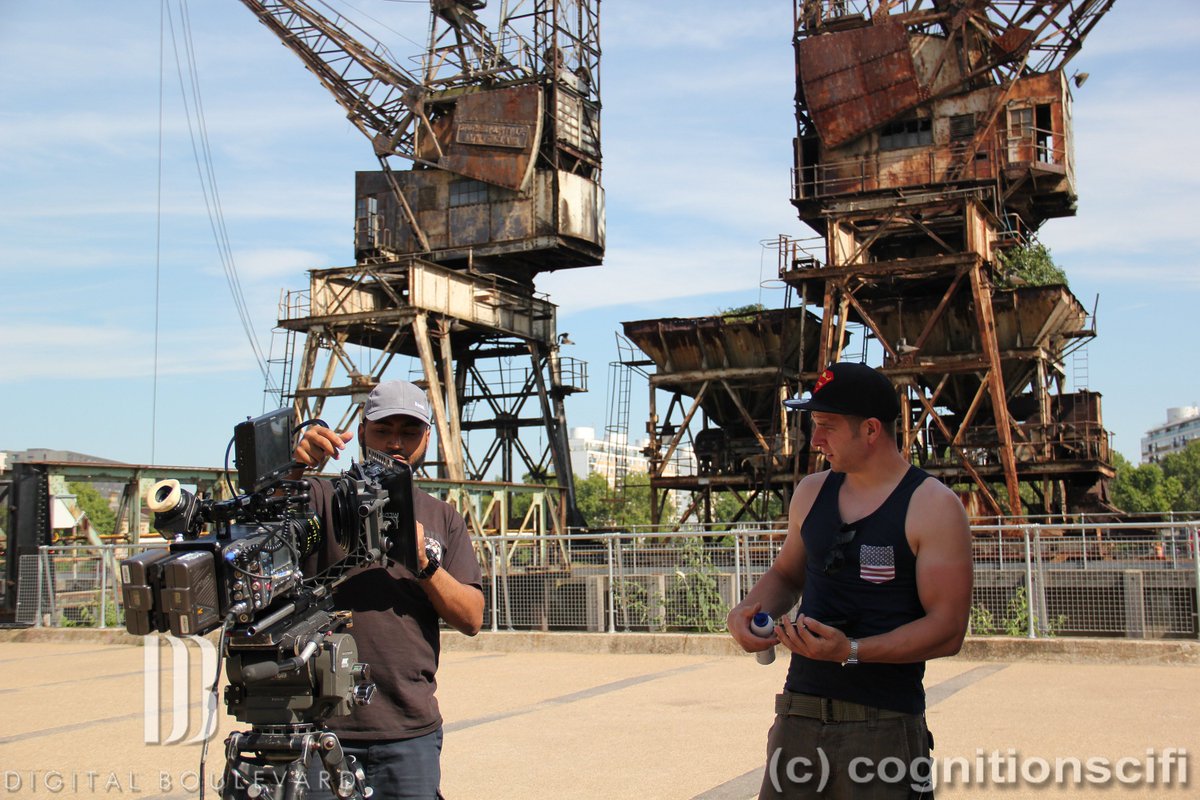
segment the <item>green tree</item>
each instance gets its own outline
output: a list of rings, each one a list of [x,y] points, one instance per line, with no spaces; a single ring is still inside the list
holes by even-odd
[[[615,491],[609,487],[606,477],[598,473],[592,473],[586,478],[576,477],[576,499],[578,507],[590,526],[594,528],[613,527],[624,527],[649,525],[651,520],[649,476],[642,472],[631,472],[625,476],[623,493]]]
[[[1175,481],[1178,485],[1178,492],[1173,496],[1170,509],[1177,512],[1191,512],[1200,511],[1200,438],[1189,442],[1183,450],[1166,455],[1161,462],[1161,470],[1166,482]]]
[[[99,535],[108,535],[113,532],[115,525],[115,512],[104,497],[96,490],[92,484],[85,482],[69,482],[68,489],[75,495],[77,506],[85,512],[94,531]]]
[[[1053,262],[1049,248],[1039,242],[1022,247],[1018,247],[998,253],[997,258],[1002,269],[1006,282],[1013,283],[1015,278],[1024,285],[1037,286],[1060,284],[1066,286],[1068,282],[1065,272]]]
[[[1163,469],[1156,463],[1134,465],[1115,450],[1113,455],[1116,474],[1110,486],[1112,502],[1119,508],[1129,513],[1152,512],[1165,512],[1173,509],[1178,499],[1183,493],[1183,488],[1178,478],[1165,476]]]

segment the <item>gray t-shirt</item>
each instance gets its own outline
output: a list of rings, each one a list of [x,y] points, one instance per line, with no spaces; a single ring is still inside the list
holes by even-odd
[[[424,735],[436,730],[442,722],[436,698],[436,673],[440,655],[439,616],[417,580],[404,566],[370,567],[354,571],[335,591],[335,608],[352,611],[352,627],[348,629],[356,643],[359,660],[370,665],[370,678],[377,688],[371,703],[356,708],[350,716],[333,717],[325,725],[346,741],[406,739]],[[443,549],[441,567],[460,582],[482,590],[481,570],[462,516],[451,506],[414,487],[413,496],[415,518],[422,523],[426,538],[439,540]],[[313,481],[312,506],[327,520],[329,515],[329,483]],[[327,540],[327,557],[334,555]]]

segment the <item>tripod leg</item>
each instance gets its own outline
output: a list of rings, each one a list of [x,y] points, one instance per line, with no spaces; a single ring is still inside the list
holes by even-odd
[[[235,732],[226,739],[226,763],[222,777],[221,790],[221,800],[241,800],[247,782],[239,768],[241,764],[240,753],[244,734]]]
[[[370,798],[374,791],[365,784],[365,773],[352,756],[346,756],[336,735],[328,730],[318,735],[317,748],[330,780],[331,789],[338,800],[350,800],[354,798]]]

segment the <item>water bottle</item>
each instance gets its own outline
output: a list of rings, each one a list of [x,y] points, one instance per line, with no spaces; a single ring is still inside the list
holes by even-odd
[[[774,627],[774,621],[770,614],[763,612],[757,612],[750,623],[750,631],[757,636],[766,638],[772,634]],[[775,661],[775,649],[773,647],[755,654],[759,664],[768,665]]]

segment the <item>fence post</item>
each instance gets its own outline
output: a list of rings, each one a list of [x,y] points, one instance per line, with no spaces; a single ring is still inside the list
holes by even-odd
[[[1195,581],[1195,585],[1194,589],[1196,602],[1196,610],[1200,612],[1200,526],[1197,526],[1192,532],[1191,547]],[[1200,640],[1200,613],[1196,613],[1193,617],[1193,621],[1196,637]]]
[[[501,570],[503,574],[506,629],[510,631],[514,630],[513,626],[511,602],[511,587],[509,582],[508,569],[508,562],[511,548],[515,545],[507,539],[507,533],[501,540],[504,547],[504,551],[500,560]]]
[[[1025,552],[1026,580],[1026,597],[1028,624],[1028,638],[1033,639],[1037,638],[1035,623],[1033,587],[1032,558],[1030,533],[1028,527],[1023,527],[1023,533]]]
[[[41,546],[38,548],[36,570],[37,575],[36,586],[35,627],[42,627],[42,607],[43,585],[43,560],[45,556],[46,546]]]
[[[498,567],[498,561],[495,544],[489,541],[488,546],[491,556],[491,584],[490,588],[491,606],[491,632],[498,632],[498,584],[499,580]]]
[[[731,607],[736,605],[742,600],[741,557],[741,541],[743,532],[735,529],[734,534],[734,575]]]
[[[99,600],[98,617],[99,615],[99,627],[102,629],[106,628],[106,598],[108,578],[108,572],[107,568],[108,560],[107,555],[105,551],[108,546],[102,545],[99,549],[99,553],[101,564],[101,577],[100,590],[98,594]]]
[[[1050,635],[1048,605],[1046,595],[1047,578],[1044,558],[1043,543],[1040,536],[1041,526],[1035,526],[1034,540],[1036,544],[1037,580],[1036,605],[1032,594],[1030,600],[1030,613],[1033,614],[1036,607],[1037,611],[1037,618],[1036,623],[1038,632],[1043,636]]]
[[[606,535],[607,565],[609,592],[608,590],[608,633],[616,633],[616,619],[615,600],[616,586],[614,574],[614,534],[610,532]]]
[[[625,632],[629,632],[628,604],[626,596],[627,584],[625,575],[621,544],[617,531],[613,533],[616,558],[617,574],[621,597],[621,613],[623,621],[623,628]]]

